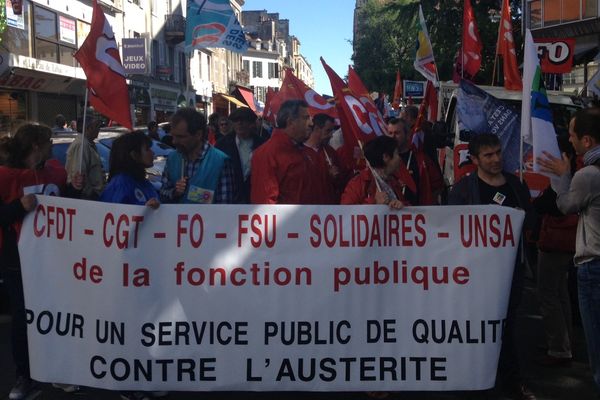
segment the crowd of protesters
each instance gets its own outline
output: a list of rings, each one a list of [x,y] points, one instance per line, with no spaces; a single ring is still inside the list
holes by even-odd
[[[21,221],[36,205],[35,194],[50,194],[158,208],[161,203],[230,204],[386,204],[392,209],[445,203],[445,185],[439,165],[431,151],[415,151],[410,143],[417,115],[416,107],[407,107],[400,116],[387,121],[388,136],[377,137],[363,146],[365,168],[359,171],[344,165],[329,142],[336,128],[334,119],[324,114],[310,115],[307,103],[301,100],[288,100],[281,105],[272,134],[266,135],[257,126],[257,115],[248,108],[235,109],[227,118],[214,114],[208,118],[191,108],[180,108],[172,117],[168,136],[176,150],[168,156],[159,192],[146,180],[145,169],[154,163],[150,138],[161,140],[166,136],[155,122],[148,123],[148,132],[136,131],[116,139],[112,149],[107,183],[94,142],[100,128],[96,120],[80,121],[73,126],[85,126],[85,133],[73,142],[67,153],[66,169],[50,159],[52,129],[38,124],[24,124],[12,136],[0,140],[0,212],[1,236],[0,269],[11,300],[13,352],[18,378],[9,398],[13,400],[25,398],[35,384],[29,375],[25,313],[17,242]],[[526,184],[503,169],[501,145],[497,136],[490,134],[476,135],[469,143],[470,158],[477,170],[450,187],[446,203],[457,205],[494,204],[523,209],[526,213],[524,228],[534,238],[539,237],[538,271],[537,275],[547,352],[541,363],[548,366],[567,366],[572,359],[571,338],[572,317],[566,277],[573,260],[578,268],[579,302],[594,381],[600,387],[600,167],[600,108],[580,110],[572,119],[568,137],[559,137],[562,159],[546,155],[538,161],[551,178],[552,185],[533,202]],[[524,267],[517,256],[496,382],[513,399],[536,399],[522,380],[516,351],[515,311],[520,301],[524,279]],[[122,393],[123,398],[150,398],[152,393]],[[64,117],[56,120],[56,129],[67,129]]]

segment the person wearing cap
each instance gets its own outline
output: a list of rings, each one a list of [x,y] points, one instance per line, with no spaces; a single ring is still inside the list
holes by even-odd
[[[233,202],[237,204],[249,204],[251,191],[250,187],[251,181],[251,161],[253,152],[267,140],[256,135],[256,123],[257,117],[255,113],[247,107],[235,109],[229,117],[233,127],[232,133],[225,136],[218,140],[215,147],[229,156],[231,160],[234,172],[234,187],[236,188],[233,195]]]
[[[105,173],[102,167],[102,161],[95,144],[94,140],[97,138],[100,131],[101,121],[92,117],[87,117],[85,125],[85,133],[78,135],[76,139],[72,142],[67,150],[65,168],[68,174],[67,182],[71,183],[76,175],[80,173],[84,177],[84,182],[81,197],[82,199],[97,200],[104,189],[105,183]],[[83,118],[79,118],[77,124],[78,132],[81,133],[83,126]]]

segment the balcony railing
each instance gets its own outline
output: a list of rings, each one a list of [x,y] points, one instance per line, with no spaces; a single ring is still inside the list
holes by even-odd
[[[169,14],[165,16],[165,38],[168,42],[173,43],[178,43],[182,42],[185,38],[186,20],[182,15],[178,14]]]

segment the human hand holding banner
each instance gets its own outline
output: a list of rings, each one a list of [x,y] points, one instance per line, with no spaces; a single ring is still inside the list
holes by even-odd
[[[256,390],[260,391],[447,390],[477,390],[493,386],[523,212],[511,208],[492,206],[406,208],[396,213],[383,206],[317,206],[161,205],[160,209],[39,196],[39,206],[25,219],[19,244],[26,300],[32,378],[42,381],[68,383],[119,390]]]

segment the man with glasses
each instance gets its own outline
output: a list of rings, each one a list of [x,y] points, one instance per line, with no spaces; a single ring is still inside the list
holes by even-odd
[[[171,120],[171,133],[176,151],[169,154],[162,178],[162,186],[160,190],[161,203],[188,203],[205,204],[218,203],[225,204],[232,203],[235,189],[234,185],[233,172],[230,159],[226,154],[210,145],[207,140],[207,124],[204,115],[191,108],[181,108],[173,116]]]

